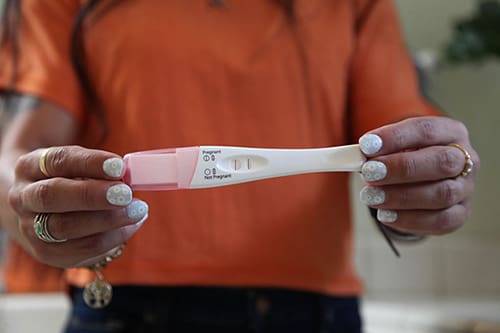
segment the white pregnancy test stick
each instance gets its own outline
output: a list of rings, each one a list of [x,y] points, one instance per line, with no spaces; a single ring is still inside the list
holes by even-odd
[[[320,172],[359,172],[366,159],[359,149],[359,144],[326,148],[306,149],[272,149],[219,146],[205,146],[178,148],[131,153],[124,156],[126,168],[124,181],[135,190],[163,190],[186,189],[209,188],[283,176]]]

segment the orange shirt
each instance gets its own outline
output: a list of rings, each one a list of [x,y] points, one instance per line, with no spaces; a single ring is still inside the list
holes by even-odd
[[[371,10],[358,33],[354,32],[356,14],[350,0],[297,0],[295,25],[288,22],[282,9],[270,0],[228,0],[228,9],[210,7],[206,1],[140,0],[121,3],[87,25],[85,35],[89,76],[103,104],[109,133],[102,148],[121,154],[138,150],[197,145],[230,145],[290,148],[308,148],[340,145],[351,142],[368,130],[407,117],[435,112],[419,96],[413,69],[404,46],[393,6],[388,0],[380,0]],[[361,285],[353,268],[352,232],[347,173],[323,173],[280,178],[214,189],[161,192],[138,192],[134,194],[150,204],[149,220],[129,242],[122,256],[104,271],[106,279],[115,284],[261,286],[279,286],[321,292],[333,295],[354,295],[360,293]],[[62,106],[80,121],[85,119],[84,96],[69,59],[69,33],[78,5],[77,0],[24,0],[23,5],[24,18],[20,35],[21,54],[17,90],[39,96]],[[67,276],[70,283],[81,285],[93,277],[85,270],[70,270]],[[2,66],[0,81],[4,86],[8,83],[10,66]],[[356,1],[360,12],[370,2]]]
[[[15,242],[10,242],[3,267],[5,272],[3,283],[8,293],[31,293],[64,291],[66,286],[64,278],[64,272],[62,269],[48,266],[39,262],[34,259]]]

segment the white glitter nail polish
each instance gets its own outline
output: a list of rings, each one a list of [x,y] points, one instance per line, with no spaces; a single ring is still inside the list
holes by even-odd
[[[383,144],[382,140],[378,135],[372,134],[364,134],[359,140],[360,148],[362,152],[368,155],[371,155],[377,153],[382,148],[382,144]]]
[[[132,191],[128,185],[122,184],[117,184],[108,188],[106,195],[106,199],[110,204],[120,206],[127,206],[132,200]]]
[[[381,204],[385,202],[385,191],[378,187],[366,186],[360,192],[360,201],[366,205],[377,205]]]
[[[110,158],[106,160],[105,160],[103,164],[103,170],[105,174],[111,177],[121,177],[123,172],[124,164],[123,160],[120,158]]]
[[[133,220],[144,217],[148,212],[148,206],[144,201],[138,200],[134,201],[128,205],[126,209],[128,217]]]
[[[378,209],[377,212],[377,218],[380,222],[387,223],[392,223],[396,221],[398,217],[398,215],[396,211],[380,209]]]
[[[377,161],[369,161],[365,163],[364,163],[361,171],[364,179],[367,181],[371,182],[380,180],[386,177],[387,173],[387,168],[384,163]]]

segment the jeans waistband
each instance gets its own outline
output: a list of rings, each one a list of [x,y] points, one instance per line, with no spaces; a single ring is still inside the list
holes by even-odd
[[[359,302],[357,297],[337,297],[308,292],[276,288],[232,288],[210,287],[161,287],[115,286],[113,292],[113,300],[107,308],[99,310],[90,309],[83,303],[82,290],[78,288],[71,289],[74,307],[68,327],[76,323],[83,324],[87,321],[97,322],[102,321],[103,326],[109,325],[111,318],[115,327],[120,325],[129,329],[135,325],[151,325],[164,328],[166,332],[194,332],[198,331],[209,332],[288,332],[343,332],[356,333],[361,331],[361,320],[359,316]],[[83,330],[68,330],[65,332],[88,332]],[[116,332],[129,332],[117,330]]]

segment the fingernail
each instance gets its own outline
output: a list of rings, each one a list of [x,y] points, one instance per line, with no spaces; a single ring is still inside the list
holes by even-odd
[[[377,135],[373,134],[364,134],[359,140],[360,148],[362,152],[368,155],[374,154],[378,152],[382,147],[383,142],[381,138]]]
[[[127,206],[132,200],[132,191],[128,185],[122,184],[117,184],[108,188],[106,195],[107,200],[110,204],[120,206]]]
[[[138,200],[134,200],[133,202],[128,205],[126,209],[128,217],[133,220],[141,218],[145,216],[148,212],[148,206],[144,201]]]
[[[387,173],[387,169],[384,163],[377,161],[369,161],[365,163],[364,163],[361,171],[364,179],[367,181],[371,182],[380,180],[386,177]]]
[[[105,160],[103,164],[103,171],[104,171],[106,175],[117,178],[122,176],[124,167],[124,163],[122,159],[120,158],[110,158],[106,160]]]
[[[381,222],[388,223],[392,223],[396,221],[398,217],[398,215],[396,211],[380,209],[378,209],[377,212],[377,219]]]
[[[360,192],[360,201],[366,205],[377,205],[381,204],[385,202],[385,191],[378,187],[366,186]]]

